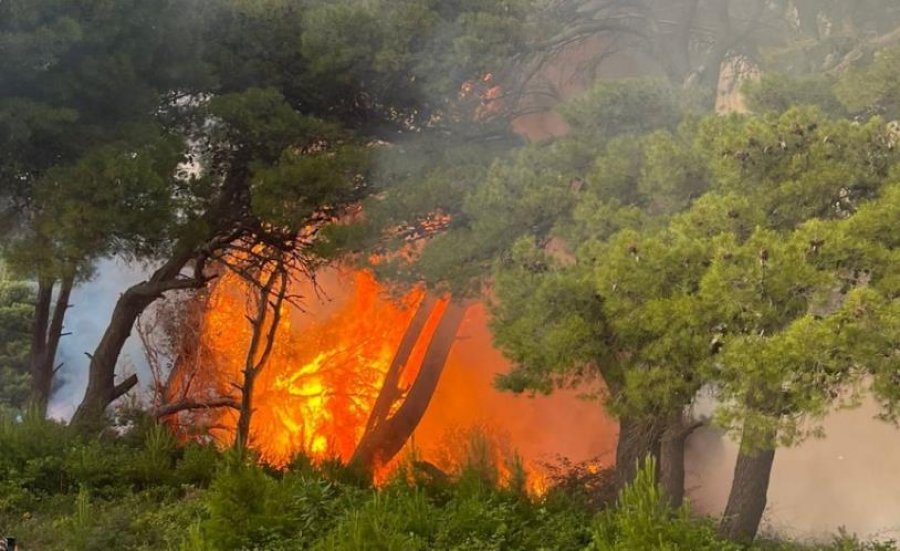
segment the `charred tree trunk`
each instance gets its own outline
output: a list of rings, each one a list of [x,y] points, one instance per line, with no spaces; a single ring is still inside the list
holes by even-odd
[[[281,311],[288,289],[288,275],[283,264],[279,264],[267,275],[258,292],[255,317],[250,320],[252,327],[251,339],[247,352],[242,384],[240,388],[241,394],[238,419],[236,427],[235,444],[236,449],[243,453],[249,445],[255,380],[265,366],[272,351],[281,317]],[[271,321],[267,322],[270,307],[272,311]]]
[[[350,461],[370,471],[389,461],[399,452],[410,437],[423,416],[438,384],[456,336],[467,309],[462,305],[451,301],[443,314],[427,349],[416,379],[403,400],[402,404],[395,414],[377,425],[372,431],[366,431]]]
[[[399,386],[404,367],[408,364],[411,354],[423,331],[427,322],[435,307],[436,301],[434,297],[427,294],[422,300],[404,334],[396,352],[375,402],[366,427],[366,433],[373,431],[376,427],[386,420],[392,407],[402,396],[402,391]]]
[[[681,507],[684,501],[685,487],[685,446],[687,438],[698,428],[703,424],[699,422],[689,422],[680,414],[673,417],[666,427],[661,439],[659,469],[659,483],[665,494],[668,504],[674,509]]]
[[[53,292],[56,280],[43,278],[39,280],[36,301],[30,353],[30,365],[31,387],[30,403],[41,415],[45,415],[52,389],[54,376],[58,368],[54,364],[60,340],[63,335],[63,324],[74,282],[74,275],[66,275],[61,279],[59,290],[54,307],[53,302]]]
[[[90,357],[88,386],[83,399],[72,419],[72,424],[83,430],[91,430],[102,424],[106,409],[111,403],[131,390],[139,381],[134,374],[118,384],[115,383],[115,370],[120,353],[134,326],[137,319],[146,308],[166,292],[181,289],[198,288],[205,284],[205,280],[184,278],[180,277],[181,271],[192,258],[191,250],[172,257],[147,280],[131,287],[122,294],[116,304],[110,321],[95,351]]]
[[[616,451],[616,486],[622,488],[633,480],[642,462],[649,456],[659,458],[663,423],[656,419],[639,419],[628,416],[622,416],[619,422],[619,433]]]
[[[775,433],[771,431],[763,438],[767,447],[752,449],[748,446],[746,432],[742,439],[741,448],[736,463],[733,482],[724,514],[719,527],[719,536],[738,542],[751,542],[756,536],[767,502],[767,494],[775,453]]]

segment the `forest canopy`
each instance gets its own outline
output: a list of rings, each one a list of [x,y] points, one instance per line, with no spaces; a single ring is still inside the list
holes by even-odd
[[[572,0],[373,0],[8,0],[0,3],[0,382],[0,531],[18,530],[48,548],[85,549],[117,545],[107,532],[128,534],[127,548],[530,549],[739,549],[758,540],[778,452],[822,435],[827,415],[873,400],[880,421],[900,421],[900,109],[900,9],[891,0]],[[570,463],[537,490],[525,480],[538,472],[520,459],[460,445],[452,467],[416,453],[415,436],[447,374],[452,352],[483,305],[493,346],[509,364],[494,380],[494,391],[538,395],[580,392],[619,425],[611,466]],[[696,431],[709,425],[739,443],[723,515],[705,520],[690,509],[685,450]],[[336,269],[356,273],[381,310],[333,329],[298,323]],[[78,290],[111,274],[112,259],[142,268],[143,280],[105,291],[114,305],[92,343],[70,327]],[[73,364],[61,348],[76,340],[86,377],[69,419],[46,419]],[[123,350],[137,339],[145,350],[144,370],[129,369]],[[35,523],[53,524],[58,543],[43,539]],[[841,537],[834,549],[867,549],[852,537]],[[710,418],[696,413],[702,400],[715,402]],[[151,544],[141,523],[163,527]],[[150,512],[155,495],[165,504],[157,517]],[[352,332],[349,345],[331,333]]]

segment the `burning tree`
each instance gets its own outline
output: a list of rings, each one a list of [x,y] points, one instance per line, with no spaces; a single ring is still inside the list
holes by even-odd
[[[162,407],[167,420],[189,434],[193,428],[208,426],[212,435],[224,443],[234,441],[242,432],[265,461],[283,466],[301,452],[320,459],[336,456],[375,472],[389,462],[403,447],[423,415],[436,386],[466,309],[428,296],[417,289],[399,299],[388,297],[385,290],[366,272],[335,274],[325,271],[319,277],[328,280],[320,285],[289,278],[281,319],[258,324],[259,318],[239,329],[244,320],[247,302],[259,306],[257,295],[272,291],[228,273],[214,287],[202,314],[203,328],[187,355],[180,357],[166,390],[173,405],[184,404],[182,409]],[[354,293],[340,297],[338,304],[317,303],[310,293],[333,293],[350,285]],[[246,433],[237,410],[250,402],[258,420]],[[313,324],[304,309],[310,308],[327,319]],[[256,359],[248,379],[248,362],[251,357]],[[215,401],[223,396],[231,396],[225,404]],[[257,341],[258,352],[253,356],[249,352]],[[246,393],[239,397],[234,394],[235,387]],[[246,384],[252,378],[252,389]]]

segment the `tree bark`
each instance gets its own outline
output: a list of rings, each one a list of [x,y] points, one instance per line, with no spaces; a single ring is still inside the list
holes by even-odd
[[[413,350],[421,335],[424,328],[436,305],[435,297],[427,294],[420,303],[401,340],[372,409],[366,427],[366,433],[370,432],[387,419],[393,406],[401,397],[402,392],[399,386],[400,378]]]
[[[376,426],[371,432],[366,432],[358,445],[351,462],[371,471],[388,462],[399,452],[410,437],[425,413],[436,388],[466,311],[463,305],[451,301],[444,312],[429,344],[416,379],[396,413]]]
[[[748,449],[745,433],[736,463],[733,481],[727,505],[719,527],[719,535],[730,540],[749,543],[755,539],[767,502],[767,494],[775,453],[775,432],[765,435],[768,447],[761,449]]]
[[[35,308],[35,312],[30,353],[30,366],[31,386],[30,405],[38,411],[41,416],[45,416],[48,404],[52,391],[53,381],[56,372],[55,361],[63,330],[64,317],[69,306],[69,301],[74,283],[74,275],[66,275],[60,281],[60,287],[54,307],[53,304],[53,291],[56,283],[54,279],[43,278],[39,279]]]
[[[115,372],[118,359],[123,347],[131,332],[137,319],[146,308],[168,291],[201,287],[206,282],[198,279],[188,279],[179,277],[182,270],[192,258],[192,249],[174,255],[147,280],[131,287],[124,292],[117,301],[110,321],[95,351],[90,357],[88,386],[83,399],[72,419],[71,424],[82,430],[89,431],[102,425],[106,409],[111,403],[131,390],[139,381],[134,374],[118,384],[115,383]]]
[[[659,483],[664,492],[668,505],[675,510],[683,505],[685,490],[685,446],[687,438],[698,428],[702,426],[702,422],[689,422],[679,413],[671,419],[662,435],[660,449],[659,474]]]
[[[650,455],[659,458],[662,432],[662,424],[659,420],[653,419],[648,420],[635,418],[628,416],[622,416],[619,421],[619,433],[616,451],[616,485],[620,489],[631,482],[645,459]]]

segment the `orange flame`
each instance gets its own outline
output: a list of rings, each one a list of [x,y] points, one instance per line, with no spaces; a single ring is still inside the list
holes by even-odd
[[[420,288],[394,298],[366,271],[349,272],[333,269],[319,273],[319,286],[294,283],[289,293],[302,296],[303,309],[293,305],[286,307],[270,359],[257,378],[254,388],[250,443],[262,461],[283,468],[300,452],[315,460],[336,458],[346,462],[354,453],[400,341],[425,293]],[[442,470],[453,474],[473,460],[471,444],[460,436],[473,440],[472,427],[480,427],[484,445],[481,460],[492,464],[500,483],[510,483],[516,472],[512,461],[518,451],[524,452],[521,466],[528,474],[528,489],[537,495],[545,490],[546,479],[533,465],[553,452],[585,459],[609,447],[614,428],[598,407],[578,402],[572,395],[527,400],[496,392],[490,384],[495,374],[509,368],[490,344],[483,307],[475,306],[468,313],[431,404],[408,447]],[[197,352],[179,360],[169,390],[170,398],[187,394],[199,401],[205,397],[238,396],[251,328],[247,318],[252,290],[236,276],[227,274],[212,288],[201,322]],[[235,410],[224,408],[180,413],[173,423],[186,435],[190,427],[204,426],[209,436],[224,446],[232,444],[238,415]],[[429,321],[407,365],[418,366],[439,319],[443,303]],[[584,428],[606,435],[594,445],[584,446]],[[414,369],[404,369],[400,387],[408,387],[417,375]],[[402,459],[396,458],[376,474],[382,481]],[[559,402],[538,404],[539,399]]]
[[[309,314],[291,306],[277,330],[275,345],[269,361],[258,376],[254,388],[250,444],[264,462],[282,467],[301,451],[316,459],[332,458],[349,459],[365,427],[368,416],[403,332],[423,294],[419,289],[397,300],[388,299],[369,272],[361,271],[338,278],[327,287],[354,289],[352,293],[326,300],[319,305],[324,320],[313,322]],[[170,393],[178,395],[189,383],[193,396],[237,395],[251,330],[246,318],[248,298],[253,292],[234,274],[226,274],[213,288],[203,319],[197,360],[179,364]],[[211,428],[210,434],[224,445],[231,444],[237,419],[236,411],[224,409],[202,413]],[[291,289],[291,293],[311,297],[317,292],[311,284],[301,289]]]

